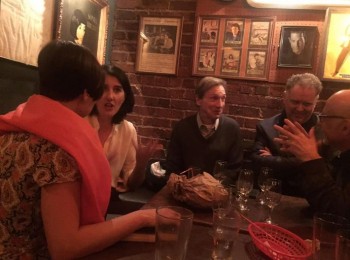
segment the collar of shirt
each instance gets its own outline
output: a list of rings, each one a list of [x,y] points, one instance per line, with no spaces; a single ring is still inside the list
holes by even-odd
[[[199,114],[197,112],[197,123],[200,130],[202,134],[205,138],[207,138],[213,134],[217,129],[219,124],[219,120],[218,118],[216,119],[214,124],[204,124],[200,118]]]

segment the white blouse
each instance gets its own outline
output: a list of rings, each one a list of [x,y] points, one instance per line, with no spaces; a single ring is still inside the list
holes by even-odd
[[[137,141],[137,135],[136,130],[133,124],[127,120],[123,120],[120,124],[115,124],[110,134],[105,142],[103,146],[104,151],[109,162],[112,174],[112,185],[117,191],[122,192],[129,190],[129,188],[126,183],[133,172],[136,166],[136,152],[138,144]],[[98,120],[96,116],[89,116],[88,120],[93,127],[97,132],[99,128],[99,124]]]

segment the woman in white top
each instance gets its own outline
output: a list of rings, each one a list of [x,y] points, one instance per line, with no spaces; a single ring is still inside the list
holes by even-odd
[[[112,197],[115,192],[125,192],[136,188],[141,185],[144,180],[145,174],[145,168],[148,158],[145,154],[150,152],[143,149],[138,149],[138,145],[137,134],[134,125],[130,122],[124,119],[128,113],[132,112],[134,104],[134,95],[127,76],[124,71],[117,67],[109,65],[103,65],[102,67],[106,73],[104,89],[103,95],[97,102],[88,119],[90,123],[98,132],[99,137],[108,160],[110,164],[112,175]]]

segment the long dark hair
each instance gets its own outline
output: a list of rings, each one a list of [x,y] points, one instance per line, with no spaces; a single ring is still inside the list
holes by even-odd
[[[123,70],[115,66],[111,65],[102,65],[102,69],[106,72],[106,74],[114,77],[118,79],[121,84],[125,94],[125,99],[119,110],[112,118],[112,123],[114,124],[118,124],[125,118],[127,114],[132,112],[133,111],[134,103],[135,103],[134,98],[134,94],[131,87],[129,80],[127,76]],[[91,113],[91,115],[97,115],[98,111],[96,105],[95,105]]]

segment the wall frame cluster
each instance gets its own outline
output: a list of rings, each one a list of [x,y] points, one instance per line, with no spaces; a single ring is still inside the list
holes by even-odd
[[[197,18],[197,27],[195,43],[195,53],[193,59],[193,75],[204,75],[218,76],[228,78],[239,78],[261,80],[268,80],[268,70],[270,58],[272,36],[275,19],[274,17],[258,18],[236,17],[227,17],[201,16]]]

